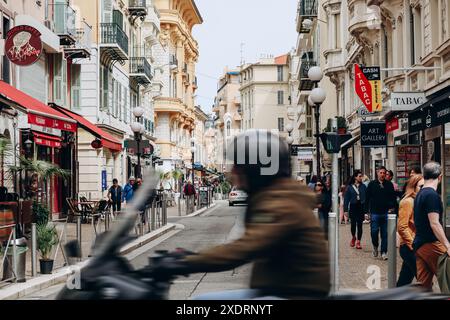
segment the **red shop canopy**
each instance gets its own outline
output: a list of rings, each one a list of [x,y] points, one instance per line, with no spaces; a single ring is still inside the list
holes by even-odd
[[[59,106],[55,106],[57,109],[66,115],[77,121],[80,126],[101,140],[102,146],[107,148],[113,151],[122,151],[122,143],[112,135],[98,127],[80,115],[68,110],[68,109]]]
[[[28,115],[28,123],[46,127],[58,129],[72,132],[76,132],[77,126],[75,121],[67,116],[32,97],[4,82],[0,80],[0,96],[2,96],[6,99],[11,101],[25,109]]]
[[[41,133],[33,131],[32,130],[34,138],[34,142],[39,145],[41,145],[54,148],[61,148],[61,144],[62,138]]]

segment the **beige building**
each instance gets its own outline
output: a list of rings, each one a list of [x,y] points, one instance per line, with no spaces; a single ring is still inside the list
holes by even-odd
[[[289,85],[289,62],[290,56],[288,54],[277,57],[262,58],[259,62],[242,66],[240,71],[241,81],[240,93],[241,95],[242,115],[241,130],[254,129],[269,129],[279,130],[283,137],[287,135],[285,128],[287,124],[287,109],[290,104]]]
[[[167,172],[177,168],[191,168],[191,138],[194,132],[196,118],[194,96],[197,85],[197,80],[195,74],[195,67],[199,54],[198,44],[192,36],[192,30],[194,26],[203,22],[202,18],[193,0],[155,0],[154,4],[160,14],[161,32],[159,36],[160,43],[156,50],[158,65],[154,80],[161,84],[161,94],[154,98],[155,124],[157,143],[162,164],[157,166],[157,169]]]
[[[194,136],[195,140],[194,142],[194,146],[196,150],[194,154],[194,162],[200,164],[205,167],[207,166],[207,148],[206,125],[206,121],[208,120],[208,116],[199,106],[195,106],[195,123]]]
[[[223,74],[220,78],[218,84],[217,94],[214,107],[212,111],[215,113],[215,136],[214,140],[215,166],[218,170],[223,171],[225,163],[224,154],[227,141],[240,132],[242,116],[241,101],[239,89],[240,89],[240,74],[238,70],[231,70],[225,69]]]

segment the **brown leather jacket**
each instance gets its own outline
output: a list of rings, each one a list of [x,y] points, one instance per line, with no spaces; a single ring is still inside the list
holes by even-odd
[[[313,216],[313,209],[316,205],[315,197],[310,189],[290,179],[280,179],[271,186],[250,197],[246,215],[246,229],[244,235],[239,239],[233,242],[215,247],[192,256],[187,257],[188,264],[199,272],[216,272],[228,270],[250,262],[254,262],[250,283],[250,287],[265,290],[270,293],[289,298],[322,297],[328,294],[330,287],[330,276],[328,250],[324,235],[318,220]]]
[[[412,251],[413,245],[413,241],[415,237],[415,233],[416,231],[414,223],[414,197],[406,197],[400,201],[399,208],[398,224],[397,228],[400,238],[400,245],[406,244]]]

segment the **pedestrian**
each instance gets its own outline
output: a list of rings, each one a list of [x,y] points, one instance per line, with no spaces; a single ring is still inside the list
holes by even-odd
[[[326,239],[328,239],[328,215],[330,211],[331,207],[331,196],[325,189],[324,191],[325,187],[321,180],[319,180],[316,184],[314,189],[316,194],[317,200],[317,206],[319,218],[321,226],[324,231]]]
[[[413,165],[409,171],[409,174],[408,179],[415,175],[416,174],[422,174],[421,167],[416,165],[414,167]],[[401,197],[403,198],[406,192],[407,183],[405,183],[404,187],[403,185],[402,195]]]
[[[123,201],[126,201],[124,202],[129,203],[131,200],[133,196],[133,186],[135,183],[135,178],[134,176],[130,176],[129,178],[129,182],[124,186],[123,191]]]
[[[405,195],[400,202],[397,230],[400,242],[400,247],[399,251],[403,261],[399,277],[397,283],[397,287],[398,287],[410,284],[416,275],[416,259],[413,247],[413,241],[415,236],[414,213],[414,200],[418,192],[420,191],[424,184],[423,175],[417,174],[412,176],[407,182],[406,186],[407,186]]]
[[[394,188],[391,182],[386,180],[386,168],[383,166],[377,170],[377,179],[370,182],[366,191],[366,197],[365,212],[370,212],[370,219],[371,235],[373,247],[373,251],[372,253],[374,257],[378,257],[379,237],[379,233],[381,236],[381,257],[383,260],[387,260],[387,214],[395,212],[396,194]]]
[[[414,203],[414,224],[416,228],[416,235],[413,242],[413,246],[416,254],[417,280],[427,289],[431,291],[433,278],[437,273],[437,263],[440,256],[446,253],[450,256],[450,244],[446,237],[445,231],[442,226],[443,206],[440,196],[436,191],[442,179],[441,166],[435,162],[428,162],[423,169],[424,183],[423,187],[416,196]]]
[[[361,242],[363,231],[364,211],[364,207],[366,200],[366,192],[367,188],[362,182],[363,176],[360,170],[356,170],[354,173],[345,193],[344,202],[344,210],[349,217],[350,218],[352,239],[349,245],[354,248],[356,244],[356,249],[362,249]]]
[[[122,192],[122,188],[118,183],[118,181],[115,177],[113,180],[113,185],[109,188],[108,193],[108,198],[110,203],[112,204],[113,212],[121,211],[121,204],[123,200]]]
[[[289,162],[290,156],[288,145],[284,139],[269,130],[250,130],[235,137],[227,149],[235,151],[226,155],[234,164],[231,172],[234,185],[248,194],[248,204],[245,214],[245,230],[239,239],[201,251],[195,254],[187,252],[182,259],[174,261],[169,265],[162,263],[160,269],[151,271],[166,275],[170,272],[179,275],[191,273],[220,272],[230,270],[245,264],[253,263],[250,279],[250,288],[209,293],[193,298],[199,300],[229,300],[267,298],[304,299],[324,299],[329,295],[330,283],[329,257],[325,240],[319,229],[319,222],[312,213],[315,205],[314,195],[306,186],[302,186],[291,178]],[[272,146],[271,164],[276,162],[277,170],[265,172],[267,161],[261,156],[267,149],[268,145]],[[240,161],[237,152],[244,149],[250,160]],[[279,146],[279,152],[273,152],[273,146]],[[239,143],[239,149],[235,146]]]
[[[189,212],[193,212],[193,207],[195,206],[195,202],[196,190],[194,186],[190,180],[189,179],[183,189],[183,192],[187,199],[187,204]]]
[[[348,216],[345,211],[344,208],[344,197],[346,190],[346,185],[341,185],[340,191],[338,195],[339,195],[339,210],[340,214],[339,216],[339,220],[341,224],[347,224],[348,222]]]
[[[399,191],[398,184],[393,181],[394,174],[392,170],[387,170],[386,175],[386,180],[390,181],[393,185],[394,186],[394,190],[397,192]]]

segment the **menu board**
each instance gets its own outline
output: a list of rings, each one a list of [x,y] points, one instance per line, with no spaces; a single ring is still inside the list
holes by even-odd
[[[420,166],[421,162],[421,153],[420,146],[401,145],[396,147],[396,158],[397,162],[396,163],[397,183],[399,186],[400,190],[402,190],[409,177],[409,173],[410,169],[414,166]]]

